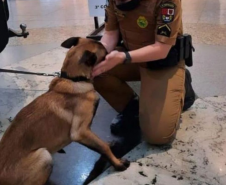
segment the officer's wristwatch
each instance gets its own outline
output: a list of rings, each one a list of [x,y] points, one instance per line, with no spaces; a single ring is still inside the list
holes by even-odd
[[[124,52],[126,57],[124,61],[123,60],[123,64],[126,64],[131,63],[131,59],[132,60],[130,55],[127,51],[125,52]]]

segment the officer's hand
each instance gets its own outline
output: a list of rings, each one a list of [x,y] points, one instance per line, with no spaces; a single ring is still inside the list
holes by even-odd
[[[98,76],[99,75],[110,70],[111,69],[120,64],[122,64],[125,59],[125,53],[116,51],[112,51],[112,52],[108,54],[105,58],[105,60],[100,63],[96,66],[94,68],[92,73],[92,77]]]

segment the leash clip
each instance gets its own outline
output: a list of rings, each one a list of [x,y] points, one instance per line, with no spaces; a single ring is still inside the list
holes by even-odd
[[[59,72],[55,72],[51,74],[46,73],[42,73],[43,76],[47,76],[60,77],[61,73]]]
[[[56,77],[60,77],[61,75],[61,73],[59,72],[54,72],[53,76],[54,75]]]

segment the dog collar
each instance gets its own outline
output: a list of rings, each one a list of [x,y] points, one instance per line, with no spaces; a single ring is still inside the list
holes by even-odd
[[[84,76],[70,77],[68,76],[66,72],[61,72],[60,78],[63,78],[71,80],[74,82],[91,82],[89,78],[88,80],[88,78]]]

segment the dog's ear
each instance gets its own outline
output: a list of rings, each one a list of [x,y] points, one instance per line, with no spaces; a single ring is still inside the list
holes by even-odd
[[[87,65],[88,66],[94,66],[95,62],[96,64],[97,58],[96,54],[87,50],[83,53],[83,55],[81,59],[80,59],[79,63],[83,63]]]
[[[68,48],[71,48],[72,46],[76,46],[79,42],[80,37],[72,37],[64,41],[61,45],[62,47],[70,49]]]

